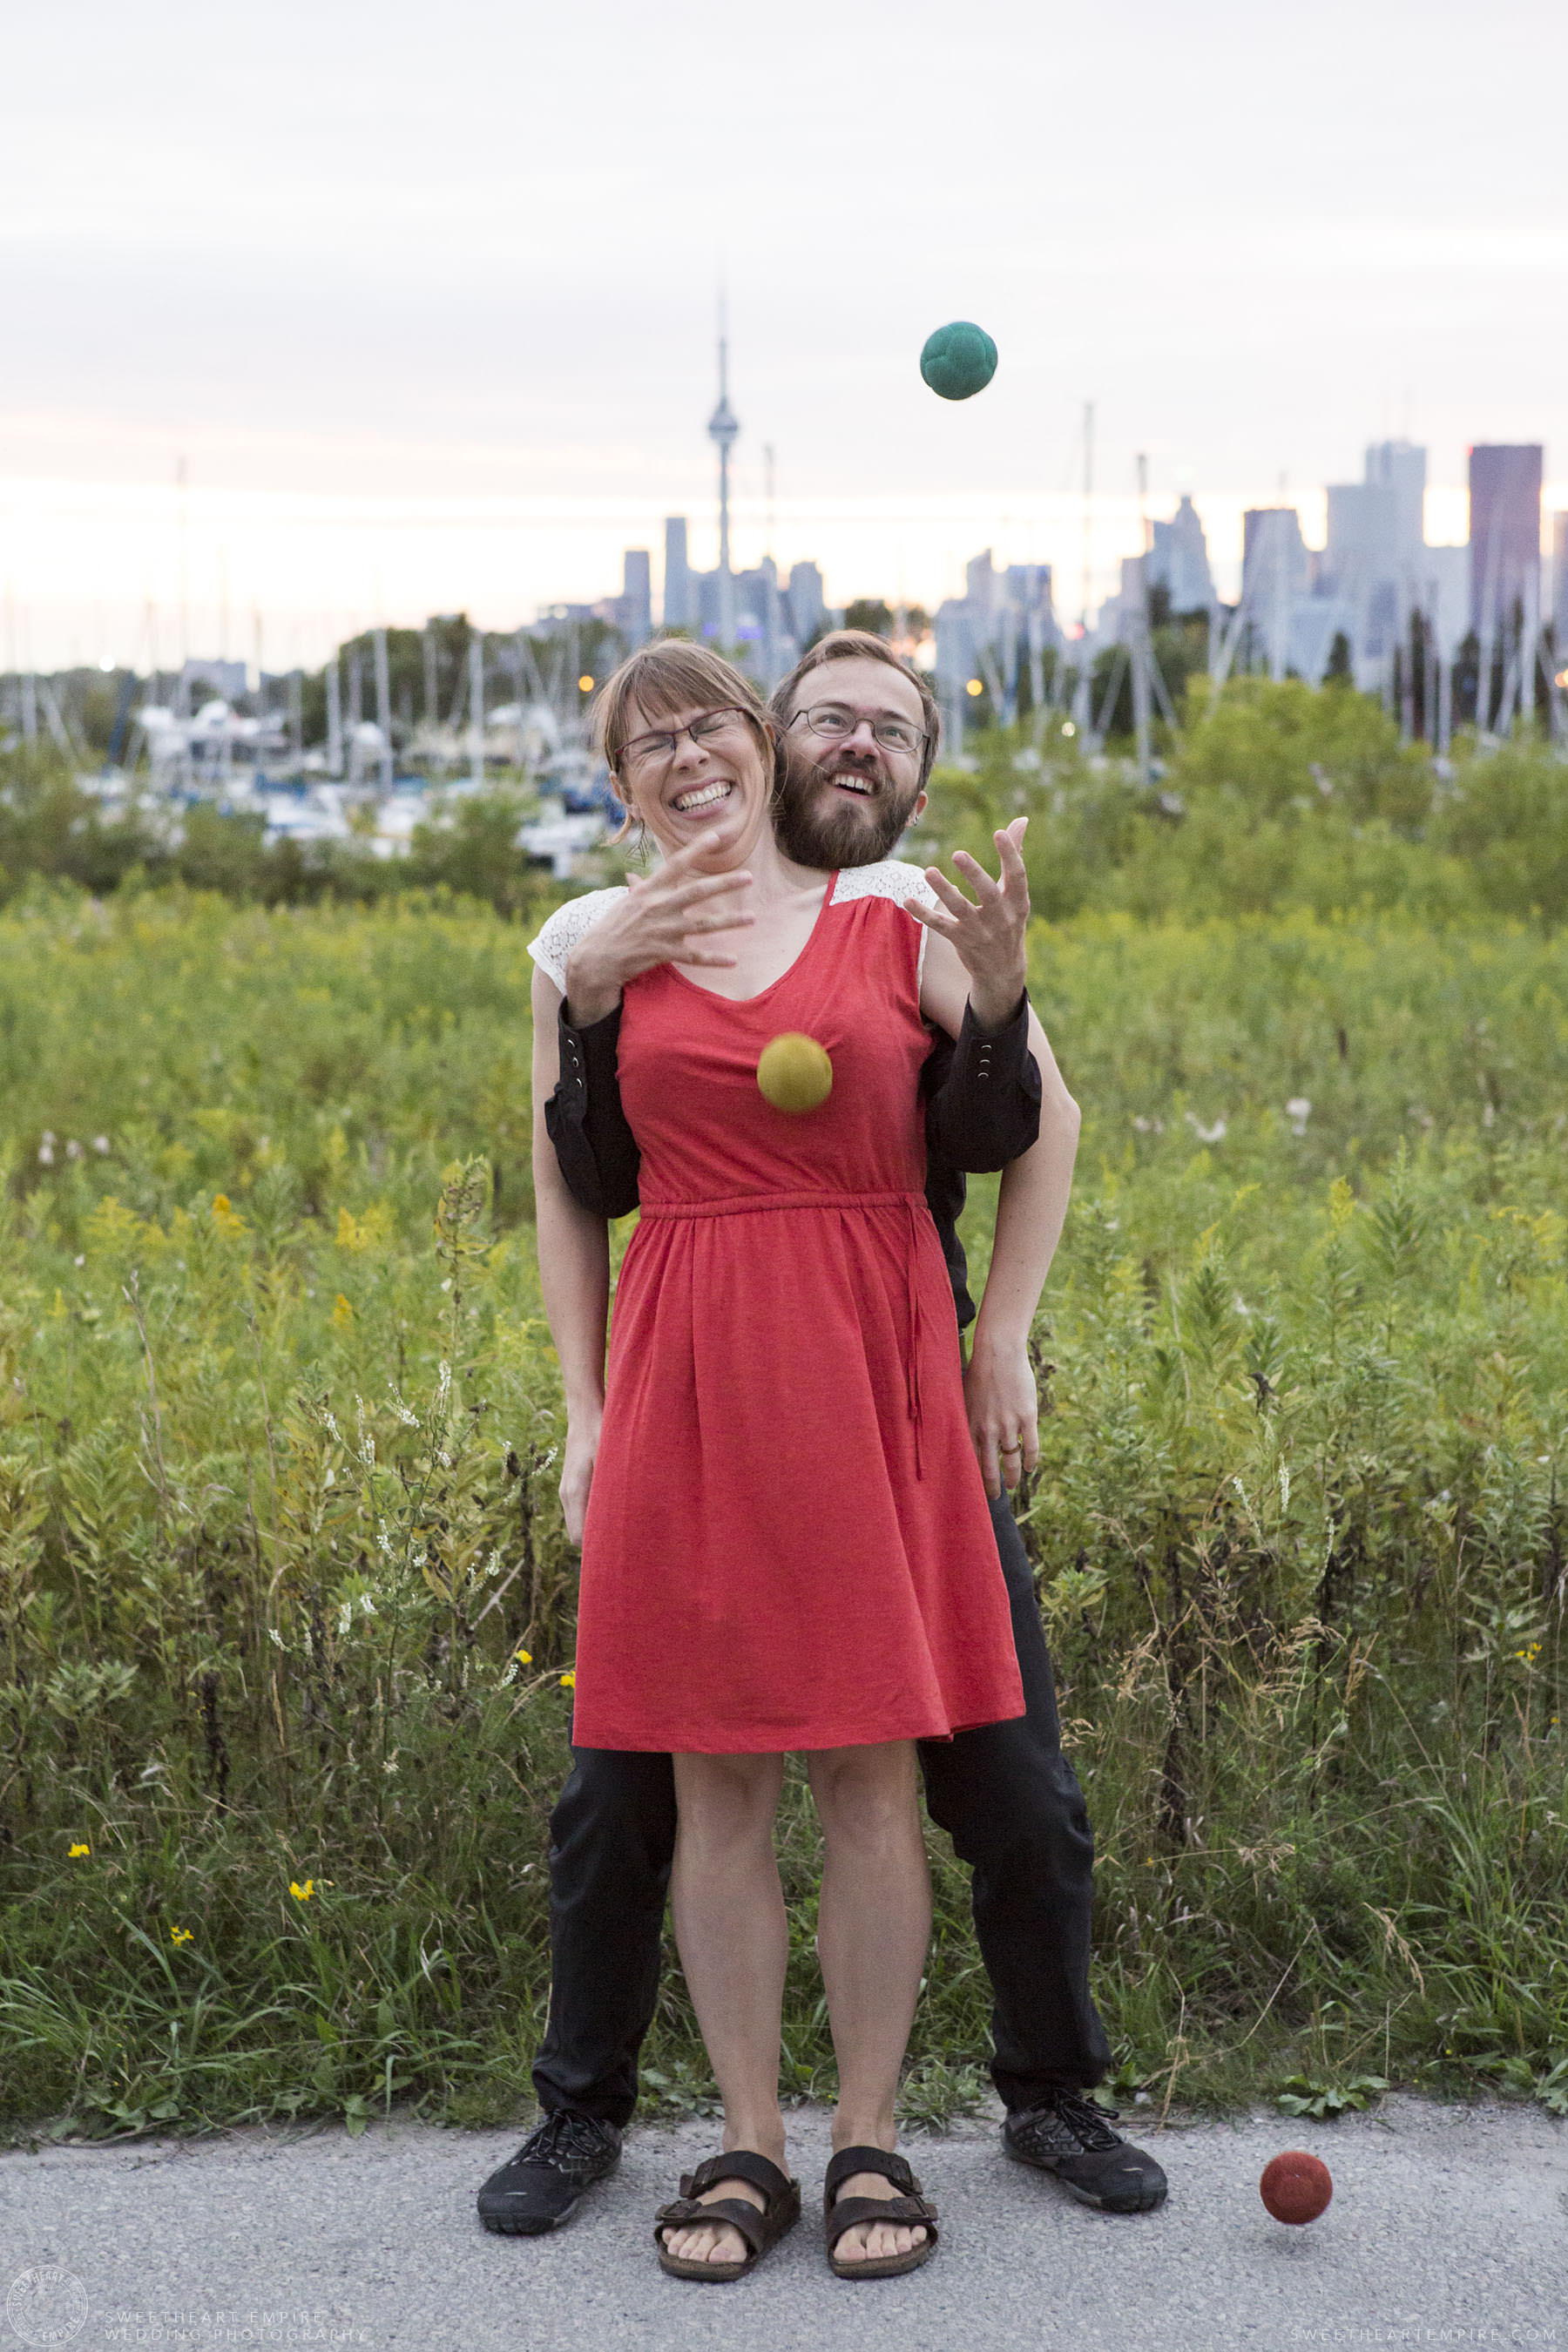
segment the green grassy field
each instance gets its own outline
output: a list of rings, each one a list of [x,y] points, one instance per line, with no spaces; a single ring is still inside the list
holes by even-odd
[[[0,1315],[0,2091],[7,2121],[102,2132],[320,2111],[363,2121],[399,2097],[458,2121],[516,2112],[545,2006],[544,1818],[563,1769],[574,1569],[553,1496],[559,1387],[534,1275],[527,1159],[529,922],[412,894],[367,910],[33,886],[0,916],[5,1250]],[[1074,1211],[1036,1334],[1048,1410],[1025,1518],[1100,1845],[1097,1988],[1117,2050],[1116,2088],[1164,2102],[1273,2095],[1330,2109],[1384,2080],[1500,2087],[1568,2108],[1568,1827],[1563,1724],[1568,941],[1537,919],[1402,902],[1339,918],[1291,898],[1258,912],[1119,908],[1110,887],[1034,937],[1034,992],[1086,1117]],[[942,2116],[980,2080],[987,2006],[959,1874],[937,1842],[938,1933],[910,2067],[909,2111]],[[793,1784],[784,1837],[796,1941],[786,2032],[794,2087],[822,2089],[832,2063],[810,1951],[816,1831]],[[1050,776],[1010,767],[944,782],[943,839],[1028,793],[1038,897],[1050,895]],[[655,2095],[678,2105],[707,2097],[707,2072],[673,1964],[649,2058]],[[976,1185],[968,1237],[984,1269],[991,1186]]]

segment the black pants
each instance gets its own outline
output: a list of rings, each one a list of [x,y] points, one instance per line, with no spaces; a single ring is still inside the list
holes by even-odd
[[[928,1810],[972,1870],[975,1932],[993,1988],[994,2083],[1010,2110],[1038,2105],[1055,2090],[1091,2086],[1109,2066],[1109,2046],[1089,1992],[1093,1841],[1081,1790],[1061,1747],[1053,1678],[1026,1555],[1006,1497],[993,1502],[992,1517],[1008,1590],[1026,1711],[1021,1718],[920,1744]],[[574,1748],[574,1766],[551,1819],[552,1985],[547,2032],[532,2069],[535,2091],[545,2112],[569,2107],[625,2126],[636,2107],[638,2053],[655,2010],[677,1816],[671,1759],[657,1754]]]

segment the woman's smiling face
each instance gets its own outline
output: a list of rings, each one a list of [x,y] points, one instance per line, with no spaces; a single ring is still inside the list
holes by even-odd
[[[653,718],[633,708],[616,776],[621,796],[667,854],[710,840],[712,871],[742,866],[768,822],[772,793],[772,761],[763,758],[763,724],[734,708],[694,705]]]

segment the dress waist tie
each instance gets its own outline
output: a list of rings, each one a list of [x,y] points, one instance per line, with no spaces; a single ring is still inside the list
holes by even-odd
[[[907,1234],[906,1269],[909,1329],[909,1344],[906,1360],[906,1392],[912,1428],[917,1481],[924,1475],[921,1458],[921,1410],[920,1379],[920,1360],[922,1331],[918,1277],[918,1232],[916,1205],[912,1198],[907,1202]]]
[[[921,1444],[922,1418],[920,1377],[920,1355],[923,1328],[919,1289],[919,1216],[929,1209],[923,1194],[903,1192],[877,1192],[799,1191],[786,1192],[746,1194],[685,1202],[643,1200],[640,1213],[642,1221],[676,1222],[714,1216],[767,1213],[798,1208],[858,1210],[900,1207],[905,1211],[905,1265],[908,1343],[905,1358],[906,1405],[912,1430],[917,1479],[923,1476]]]

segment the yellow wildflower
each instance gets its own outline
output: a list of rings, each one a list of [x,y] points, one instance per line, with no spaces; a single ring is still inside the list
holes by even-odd
[[[90,1844],[86,1843],[73,1843],[68,1851],[68,1858],[89,1856],[91,1852]]]
[[[176,1927],[171,1927],[171,1940],[177,1946],[187,1943],[194,1938],[194,1931]]]
[[[520,1647],[513,1654],[516,1660],[521,1664],[528,1664],[532,1662],[531,1654],[525,1648]]]
[[[302,1887],[298,1882],[290,1882],[290,1893],[300,1903],[308,1902],[311,1897],[314,1887],[314,1882],[312,1878],[306,1880]]]
[[[561,1688],[570,1690],[574,1689],[576,1678],[574,1672],[568,1672],[561,1675],[559,1680]]]
[[[213,1196],[212,1213],[214,1224],[225,1237],[232,1237],[246,1231],[244,1220],[232,1209],[227,1194],[220,1192]]]
[[[334,1325],[340,1328],[345,1327],[353,1322],[354,1311],[352,1303],[345,1295],[339,1293],[336,1297],[331,1318]]]

